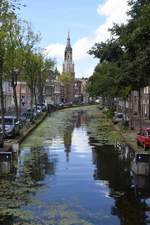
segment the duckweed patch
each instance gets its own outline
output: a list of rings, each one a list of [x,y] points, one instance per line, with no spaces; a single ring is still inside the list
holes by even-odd
[[[3,222],[7,219],[6,218],[12,217],[12,218],[21,220],[28,219],[26,218],[31,219],[32,217],[32,213],[28,211],[24,211],[21,207],[24,205],[26,205],[32,202],[32,195],[35,191],[36,190],[35,185],[31,179],[27,176],[23,178],[19,178],[15,180],[4,180],[4,179],[0,181],[0,221]]]
[[[104,117],[102,118],[98,118],[92,119],[89,123],[87,128],[89,136],[93,138],[98,142],[94,144],[98,146],[101,145],[110,144],[110,145],[114,144],[118,141],[121,141],[121,137],[119,133],[118,132],[113,130],[110,121]]]

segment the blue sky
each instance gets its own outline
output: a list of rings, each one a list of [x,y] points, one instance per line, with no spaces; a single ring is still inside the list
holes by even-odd
[[[126,21],[126,17],[125,13],[127,9],[127,0],[78,0],[74,1],[68,0],[22,0],[23,3],[27,5],[27,7],[21,9],[20,15],[23,18],[32,23],[33,30],[36,32],[40,32],[42,38],[41,43],[41,47],[45,49],[47,53],[51,58],[55,58],[58,65],[58,69],[61,71],[63,61],[63,57],[64,49],[66,44],[67,32],[70,31],[71,35],[71,42],[73,49],[73,56],[75,67],[76,77],[89,77],[92,73],[94,68],[98,61],[93,59],[92,56],[87,55],[87,51],[93,46],[95,42],[105,41],[109,36],[107,29],[112,26],[113,22],[121,23]]]

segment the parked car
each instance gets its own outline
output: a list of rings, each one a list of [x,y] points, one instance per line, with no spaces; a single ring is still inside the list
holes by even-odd
[[[8,137],[13,137],[17,135],[18,133],[19,135],[19,120],[18,122],[15,116],[6,116],[4,117],[5,123],[5,136]],[[0,126],[2,129],[2,119],[0,116]]]
[[[112,121],[115,125],[116,124],[120,122],[125,125],[128,125],[129,121],[129,120],[128,116],[123,113],[117,113],[117,111],[113,117]]]
[[[27,116],[25,112],[21,114],[20,119],[20,123],[19,124],[21,129],[26,123],[27,121]]]
[[[141,130],[142,131],[138,133],[137,138],[137,145],[139,146],[143,146],[145,151],[147,149],[145,148],[150,148],[150,128],[144,128]]]
[[[39,107],[40,111],[44,112],[47,111],[47,107],[45,103],[41,103],[43,104],[37,104],[37,107]]]
[[[42,112],[42,107],[40,105],[36,105],[38,106],[35,106],[35,109],[38,115],[39,114]]]
[[[44,103],[43,102],[41,106],[42,108],[43,113],[44,112],[47,111],[47,105]]]
[[[22,119],[24,123],[25,122],[24,124],[27,122],[31,121],[32,119],[36,119],[37,115],[38,114],[34,112],[34,113],[30,111],[32,110],[27,110],[26,112],[22,113],[21,117],[21,121]]]
[[[61,102],[57,105],[62,108],[64,107],[64,103],[62,102]]]
[[[34,118],[36,119],[37,118],[37,114],[38,114],[35,108],[34,107],[31,111],[30,107],[29,109],[27,109],[26,113],[28,118],[31,118],[29,119]]]
[[[67,102],[63,104],[65,105],[63,106],[70,107],[74,104],[71,102]]]

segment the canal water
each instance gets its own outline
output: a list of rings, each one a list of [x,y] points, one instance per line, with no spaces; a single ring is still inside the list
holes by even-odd
[[[7,225],[23,224],[44,225],[143,225],[150,224],[150,188],[149,179],[144,177],[136,177],[131,173],[130,164],[134,153],[123,143],[113,145],[120,139],[115,133],[111,131],[107,123],[96,106],[71,109],[55,112],[47,117],[43,123],[27,138],[21,146],[18,155],[14,156],[13,160],[8,160],[4,163],[0,162],[0,171],[11,170],[10,176],[1,176],[0,181],[0,224]]]

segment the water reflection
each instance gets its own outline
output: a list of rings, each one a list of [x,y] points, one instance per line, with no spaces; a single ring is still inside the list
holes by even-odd
[[[73,128],[70,128],[70,127],[64,131],[64,144],[66,156],[66,160],[69,161],[69,154],[71,151],[72,137]]]
[[[96,225],[144,225],[149,224],[150,212],[150,181],[149,177],[139,177],[131,173],[130,166],[134,153],[125,144],[119,143],[116,145],[104,145],[95,138],[100,128],[100,124],[97,122],[100,116],[97,110],[88,109],[82,110],[70,110],[53,114],[25,141],[25,145],[21,147],[18,157],[11,158],[10,156],[5,158],[0,158],[0,174],[4,174],[11,173],[11,177],[1,177],[0,182],[0,224],[40,224],[47,224],[51,225],[55,224]],[[95,130],[90,133],[91,126]],[[39,139],[41,145],[37,144]],[[46,142],[43,140],[51,140]]]
[[[69,155],[71,151],[72,139],[73,132],[75,128],[80,128],[80,127],[85,125],[87,123],[88,119],[87,113],[84,111],[77,111],[72,113],[72,120],[70,120],[70,122],[69,126],[66,126],[64,130],[64,136],[63,140],[65,149],[64,150],[66,154],[66,161],[69,161]]]
[[[110,190],[109,195],[115,199],[115,203],[111,210],[112,215],[117,215],[120,219],[120,223],[123,225],[141,225],[148,224],[149,220],[147,220],[148,216],[150,212],[150,208],[148,204],[147,205],[145,199],[150,198],[150,181],[149,177],[139,176],[131,173],[130,167],[130,163],[132,159],[133,153],[129,148],[129,147],[125,145],[121,145],[121,147],[116,151],[115,147],[108,146],[96,147],[93,150],[93,162],[96,166],[93,176],[95,180],[103,181],[107,181]]]
[[[44,180],[46,175],[54,175],[57,161],[57,158],[53,157],[49,157],[47,149],[42,148],[38,147],[39,148],[34,148],[28,149],[28,154],[23,151],[20,154],[19,159],[18,172],[19,176],[26,176],[27,170],[28,172],[28,176],[35,182]]]
[[[119,191],[123,192],[125,191],[125,187],[130,185],[131,180],[129,166],[128,161],[124,160],[122,160],[119,158],[119,154],[115,149],[113,146],[105,145],[107,146],[95,147],[95,149],[93,151],[95,156],[94,156],[96,168],[94,172],[94,179],[99,180],[104,180],[109,181],[109,186],[112,191]]]
[[[89,118],[86,112],[84,111],[77,111],[79,112],[75,112],[73,113],[74,123],[74,127],[78,128],[86,124],[87,124],[87,123],[89,120]]]

